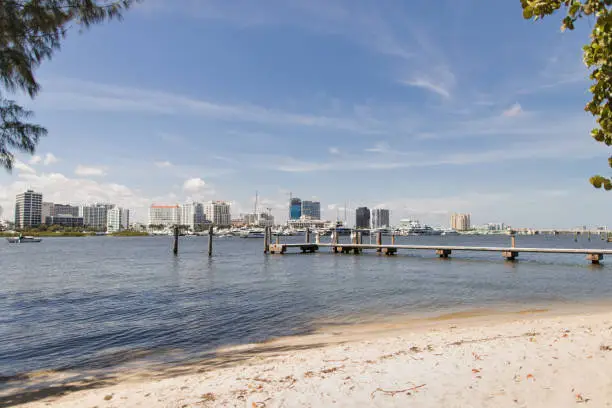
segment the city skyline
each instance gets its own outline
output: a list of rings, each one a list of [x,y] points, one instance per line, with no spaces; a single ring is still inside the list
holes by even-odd
[[[523,20],[519,2],[461,3],[398,2],[392,9],[374,1],[267,1],[260,4],[185,0],[176,8],[161,0],[148,0],[130,10],[122,21],[94,27],[83,35],[71,31],[59,53],[37,71],[43,90],[34,102],[19,94],[14,99],[35,111],[34,121],[49,128],[35,156],[19,155],[13,174],[0,173],[0,205],[5,219],[14,212],[14,196],[30,188],[43,192],[50,201],[66,203],[109,202],[132,209],[134,221],[146,222],[148,206],[153,202],[178,203],[224,199],[232,202],[232,213],[250,213],[257,188],[262,208],[270,208],[278,222],[287,220],[289,192],[298,192],[302,200],[320,201],[322,219],[344,218],[344,207],[390,208],[392,223],[411,216],[431,225],[447,225],[451,213],[472,213],[474,224],[498,222],[527,227],[570,227],[580,225],[612,225],[607,211],[611,196],[588,185],[588,176],[605,171],[606,149],[588,137],[594,120],[583,110],[589,84],[581,56],[581,45],[588,40],[588,25],[581,25],[575,32],[561,33],[556,18],[536,24]]]

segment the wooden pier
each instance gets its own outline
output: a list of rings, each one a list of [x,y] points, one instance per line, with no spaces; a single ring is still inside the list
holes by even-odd
[[[273,254],[284,254],[291,249],[299,249],[303,253],[313,253],[322,248],[330,248],[330,252],[337,254],[360,254],[367,250],[373,250],[377,253],[390,256],[397,254],[399,250],[424,251],[431,251],[441,258],[449,258],[453,252],[495,252],[501,254],[502,258],[511,261],[515,261],[521,253],[562,254],[585,254],[586,260],[598,265],[605,255],[612,255],[612,250],[602,249],[558,248],[545,248],[515,247],[515,240],[513,236],[511,246],[507,247],[448,246],[438,245],[403,245],[395,243],[395,237],[392,237],[391,244],[386,245],[382,243],[381,237],[377,237],[376,244],[362,244],[360,234],[355,234],[351,239],[351,243],[339,243],[337,235],[332,235],[331,242],[322,244],[317,234],[316,243],[310,243],[310,233],[306,234],[306,243],[279,243],[277,238],[276,244],[270,244],[269,237],[266,241],[266,252]]]

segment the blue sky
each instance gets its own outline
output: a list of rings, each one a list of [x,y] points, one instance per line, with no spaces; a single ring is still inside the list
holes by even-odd
[[[286,218],[289,193],[305,199],[320,199],[325,217],[334,219],[348,201],[350,209],[362,205],[391,208],[393,220],[412,216],[432,225],[447,225],[450,212],[471,212],[473,223],[505,222],[515,226],[542,226],[611,225],[608,204],[612,196],[589,186],[588,176],[606,172],[607,150],[588,136],[594,120],[582,110],[588,98],[588,73],[581,60],[581,45],[588,40],[588,24],[573,33],[560,33],[560,16],[537,23],[522,20],[520,1],[379,1],[270,0],[262,1],[147,0],[127,13],[123,21],[97,26],[81,35],[72,31],[58,54],[37,71],[43,90],[34,102],[17,96],[36,112],[36,120],[50,130],[34,157],[22,155],[13,174],[0,174],[0,202],[6,218],[13,210],[14,195],[28,187],[43,192],[46,200],[71,203],[111,201],[133,209],[137,219],[145,220],[149,204],[215,199],[232,200],[234,214],[251,210],[255,190],[280,219]]]

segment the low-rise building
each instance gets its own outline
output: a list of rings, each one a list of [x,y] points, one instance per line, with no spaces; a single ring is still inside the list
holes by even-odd
[[[84,227],[84,222],[83,217],[75,216],[68,214],[62,214],[53,216],[47,216],[45,220],[45,224],[49,226],[54,225],[73,228],[76,227]]]

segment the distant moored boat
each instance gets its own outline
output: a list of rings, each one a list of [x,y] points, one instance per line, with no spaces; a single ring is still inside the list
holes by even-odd
[[[16,237],[8,237],[7,240],[10,243],[38,243],[42,241],[42,239],[40,238],[35,237],[31,236],[20,236]]]

